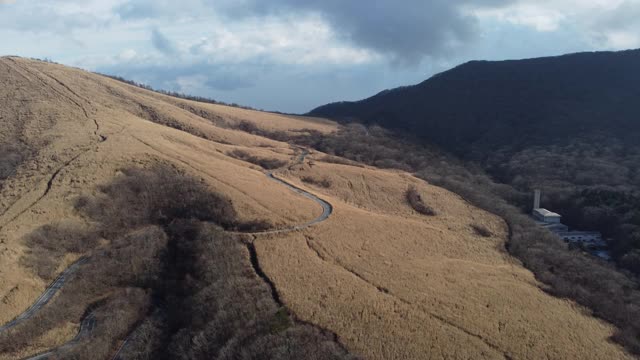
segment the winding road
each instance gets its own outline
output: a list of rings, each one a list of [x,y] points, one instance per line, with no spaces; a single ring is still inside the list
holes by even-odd
[[[272,173],[266,173],[267,177],[271,180],[285,186],[295,193],[310,199],[322,206],[323,210],[322,214],[316,218],[308,222],[288,228],[277,230],[269,230],[258,232],[245,233],[245,234],[256,235],[272,234],[285,233],[303,229],[322,222],[326,221],[333,212],[333,206],[328,202],[288,182],[277,177]]]
[[[23,360],[44,360],[48,359],[58,351],[71,347],[87,336],[96,328],[97,322],[94,313],[90,313],[84,317],[81,323],[78,333],[74,339],[67,343],[59,347],[38,355],[31,357],[26,358]]]
[[[23,313],[10,322],[0,327],[0,333],[16,326],[32,317],[48,303],[57,293],[61,289],[71,276],[78,272],[82,265],[89,261],[89,257],[83,257],[70,266],[58,276],[32,306]],[[261,232],[246,232],[242,234],[255,235],[281,234],[301,230],[323,222],[327,220],[333,212],[333,207],[330,203],[307,191],[278,177],[272,171],[265,174],[271,180],[286,187],[292,191],[317,203],[322,207],[323,211],[321,215],[314,219],[305,223],[282,229],[259,231]],[[75,338],[69,342],[57,348],[24,360],[43,360],[47,359],[56,352],[74,345],[83,338],[92,332],[96,325],[96,320],[93,313],[89,313],[81,322],[80,329]],[[129,341],[135,333],[135,329],[123,342],[112,359],[117,360],[122,360],[121,354]],[[298,164],[303,163],[309,151],[305,149],[292,166]]]
[[[65,270],[52,282],[38,299],[28,309],[8,323],[4,325],[0,326],[0,333],[16,326],[32,317],[49,302],[71,277],[74,274],[79,270],[79,268],[89,260],[87,257],[83,257],[75,262]]]

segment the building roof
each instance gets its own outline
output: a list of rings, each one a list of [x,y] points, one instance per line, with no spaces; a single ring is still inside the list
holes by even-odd
[[[544,217],[561,217],[561,215],[550,211],[546,209],[542,208],[539,208],[534,210],[534,211]]]

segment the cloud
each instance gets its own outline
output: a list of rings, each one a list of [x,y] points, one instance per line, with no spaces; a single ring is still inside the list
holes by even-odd
[[[492,18],[496,21],[510,24],[530,27],[540,32],[549,32],[558,30],[563,22],[566,18],[565,12],[556,9],[539,7],[532,4],[525,3],[521,3],[516,5],[503,8],[493,8],[475,9],[471,11],[475,16],[482,18]]]
[[[232,24],[221,22],[204,37],[196,40],[186,40],[184,44],[188,47],[191,56],[206,58],[210,61],[227,63],[242,62],[272,62],[280,64],[312,65],[317,64],[330,64],[351,65],[368,63],[380,60],[375,54],[366,50],[352,47],[336,40],[336,35],[329,26],[316,16],[300,16],[293,18],[282,18],[248,19]]]
[[[268,1],[246,0],[225,9],[228,13],[235,15],[264,16],[279,16],[283,14],[317,14],[332,27],[340,39],[348,42],[355,46],[385,55],[400,63],[416,64],[426,57],[437,57],[446,56],[456,49],[474,39],[477,32],[475,19],[462,11],[463,7],[473,2],[469,0],[404,0],[400,1],[372,0],[366,2],[335,0],[274,0]],[[473,1],[474,6],[478,7],[503,5],[511,2],[507,0]]]
[[[0,12],[0,30],[5,29],[22,32],[69,34],[76,29],[98,28],[107,26],[111,20],[111,13],[98,11],[100,5],[94,6],[95,0],[88,0],[83,3],[76,0],[62,0],[54,2],[42,0],[20,1],[8,0],[1,0],[5,4],[14,4]]]
[[[209,49],[230,49],[246,54],[282,54],[284,48],[278,44],[282,36],[300,38],[299,30],[304,26],[305,31],[311,29],[310,22],[323,37],[322,46],[331,45],[325,56],[320,56],[321,48],[314,51],[307,46],[287,46],[291,51],[298,50],[303,52],[286,56],[302,62],[325,61],[363,63],[375,59],[385,58],[394,64],[415,65],[425,61],[437,61],[457,56],[482,39],[483,32],[482,21],[489,19],[494,22],[530,28],[540,32],[552,32],[565,31],[567,27],[578,29],[594,44],[610,48],[632,46],[636,43],[634,11],[620,11],[620,15],[610,15],[616,8],[637,9],[639,0],[387,0],[355,1],[333,0],[219,0],[214,2],[203,0],[185,0],[178,2],[167,0],[109,0],[114,3],[110,11],[124,23],[155,23],[163,32],[153,32],[154,47],[165,54],[174,54],[188,42],[194,52]],[[209,39],[198,46],[193,40],[177,39],[167,25],[188,27],[193,21],[205,24],[192,37]],[[609,29],[604,23],[608,17],[614,17],[613,24],[620,24],[619,18],[630,24],[627,29]],[[221,38],[251,45],[220,45]],[[306,42],[313,44],[319,36],[308,31]],[[275,23],[282,24],[279,35],[267,27]],[[171,35],[173,42],[167,41],[167,35]],[[250,35],[247,26],[254,34]]]
[[[640,47],[640,22],[637,20],[640,19],[640,1],[636,0],[626,0],[611,10],[602,14],[592,25],[592,35],[596,40],[609,46],[615,49],[622,49],[636,47]]]
[[[11,4],[13,4],[17,1],[15,0],[0,0],[0,5]]]
[[[532,28],[540,32],[559,32],[573,31],[597,48],[618,50],[636,47],[640,47],[640,22],[636,19],[640,18],[640,0],[519,0],[512,3],[499,7],[479,9],[475,8],[467,9],[469,13],[481,19]]]
[[[171,41],[163,34],[156,28],[152,29],[151,40],[153,47],[157,50],[166,55],[172,55],[177,53],[177,50]]]

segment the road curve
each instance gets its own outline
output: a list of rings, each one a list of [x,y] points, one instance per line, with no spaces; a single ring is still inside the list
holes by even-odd
[[[83,257],[75,262],[65,270],[52,282],[38,299],[25,311],[9,322],[4,325],[0,326],[0,333],[16,326],[32,317],[49,302],[64,285],[72,275],[74,275],[80,268],[84,264],[89,260],[87,257]]]
[[[58,351],[66,349],[73,346],[81,340],[90,334],[95,328],[97,324],[97,321],[93,312],[92,312],[85,316],[82,321],[78,333],[74,339],[59,347],[40,354],[32,357],[25,358],[24,360],[47,360]]]
[[[333,212],[333,206],[328,202],[309,192],[275,176],[273,173],[266,173],[267,177],[271,180],[280,184],[288,188],[292,191],[317,203],[323,208],[322,214],[316,218],[308,222],[288,228],[255,232],[252,232],[248,234],[258,235],[263,234],[272,234],[285,233],[300,230],[325,221],[328,219]]]

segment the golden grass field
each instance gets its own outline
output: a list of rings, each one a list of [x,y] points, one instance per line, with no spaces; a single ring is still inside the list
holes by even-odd
[[[298,318],[335,332],[342,343],[354,353],[369,359],[621,359],[632,358],[608,339],[614,330],[573,303],[547,295],[531,274],[503,250],[508,233],[504,221],[471,205],[449,191],[428,184],[403,172],[325,163],[320,161],[323,154],[312,153],[303,165],[277,171],[280,176],[332,203],[334,212],[328,221],[294,233],[257,236],[255,242],[260,263],[275,285],[284,302]],[[123,166],[149,164],[158,159],[173,163],[229,197],[243,220],[269,220],[280,228],[307,222],[322,213],[319,205],[267,179],[262,168],[225,155],[236,148],[262,157],[293,161],[299,150],[287,144],[233,129],[233,125],[245,120],[264,130],[297,132],[306,129],[328,132],[337,131],[337,124],[321,119],[306,119],[170,98],[80,70],[17,58],[0,58],[0,142],[16,138],[40,152],[7,181],[0,196],[0,325],[24,311],[48,285],[20,263],[26,234],[56,219],[70,218],[83,222],[73,210],[74,198],[110,181]],[[25,353],[33,353],[61,344],[73,337],[78,319],[69,319],[69,323],[45,337]],[[407,205],[403,193],[413,183],[424,198],[439,214],[433,218],[419,215]],[[323,189],[300,181],[305,176],[329,179],[331,187]],[[492,231],[493,237],[481,237],[470,226],[481,225]],[[60,272],[79,254],[71,254],[60,265]],[[157,124],[170,124],[185,131]]]

